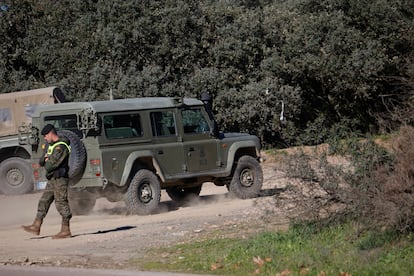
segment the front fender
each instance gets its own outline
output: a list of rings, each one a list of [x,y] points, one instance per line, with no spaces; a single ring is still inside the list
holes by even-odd
[[[255,142],[250,140],[249,141],[245,140],[247,141],[240,141],[232,144],[228,152],[227,163],[226,170],[225,168],[226,173],[230,174],[238,151],[248,150],[249,149],[253,149],[254,147],[254,151],[256,155],[255,157],[260,157],[260,149]]]

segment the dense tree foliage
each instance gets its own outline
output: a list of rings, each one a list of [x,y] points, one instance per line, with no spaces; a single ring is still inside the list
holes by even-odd
[[[413,92],[414,26],[414,2],[410,0],[250,0],[203,1],[89,0],[55,1],[47,0],[0,0],[0,93],[55,85],[63,87],[72,101],[108,99],[111,90],[116,98],[151,96],[187,96],[198,97],[204,91],[209,91],[215,99],[215,112],[222,127],[231,130],[249,131],[260,136],[266,145],[285,145],[303,142],[311,144],[323,141],[330,132],[338,130],[338,126],[364,132],[378,131],[378,117],[391,121],[385,114],[396,110],[410,100]]]

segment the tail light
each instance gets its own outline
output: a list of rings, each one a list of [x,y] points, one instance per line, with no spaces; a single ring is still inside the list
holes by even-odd
[[[32,163],[32,167],[34,179],[37,180],[40,178],[39,170],[40,166],[38,163]]]
[[[100,159],[91,159],[90,162],[90,166],[91,164],[92,171],[95,175],[96,176],[101,176],[101,164]]]

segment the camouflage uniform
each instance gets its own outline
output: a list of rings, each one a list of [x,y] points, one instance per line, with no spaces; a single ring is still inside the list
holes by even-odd
[[[69,141],[61,137],[58,141],[48,146],[48,150],[39,162],[40,165],[45,167],[48,182],[45,190],[40,200],[39,199],[38,209],[36,217],[41,220],[46,216],[51,204],[55,199],[55,204],[58,211],[62,217],[62,223],[69,223],[72,216],[68,202],[68,169],[69,171],[68,163],[70,151],[69,145]]]

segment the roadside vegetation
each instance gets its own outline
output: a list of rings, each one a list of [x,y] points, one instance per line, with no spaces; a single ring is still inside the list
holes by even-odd
[[[282,0],[158,1],[116,0],[112,1],[94,0],[52,1],[0,0],[0,93],[60,85],[66,92],[67,99],[73,101],[109,100],[111,91],[114,98],[125,98],[151,96],[200,97],[202,92],[208,91],[214,98],[214,112],[221,128],[230,131],[247,131],[260,137],[267,148],[306,144],[311,145],[323,143],[331,130],[346,127],[361,133],[380,134],[385,131],[398,129],[400,121],[394,115],[412,103],[414,68],[414,2],[410,0]],[[412,122],[413,115],[403,119]]]
[[[282,210],[290,219],[290,228],[286,231],[262,231],[247,236],[241,229],[238,238],[222,238],[227,235],[222,233],[213,234],[204,241],[193,242],[172,247],[151,250],[145,259],[137,262],[146,269],[178,271],[224,275],[412,275],[414,271],[414,238],[413,234],[414,224],[414,127],[402,127],[398,133],[385,137],[365,138],[333,139],[331,144],[320,145],[316,147],[300,147],[268,152],[277,164],[286,164],[282,168],[291,182],[283,193],[274,196],[273,200],[266,202],[266,212],[261,219],[263,224],[272,223],[273,215],[276,210]]]
[[[411,275],[414,271],[414,265],[412,261],[414,254],[413,236],[409,234],[400,235],[394,232],[385,232],[365,231],[361,233],[358,225],[349,222],[322,228],[310,224],[293,226],[288,232],[267,232],[259,234],[247,239],[213,239],[203,242],[199,242],[175,246],[171,248],[156,249],[148,253],[144,260],[131,260],[131,263],[138,262],[147,262],[143,265],[143,269],[221,275],[354,275]]]

